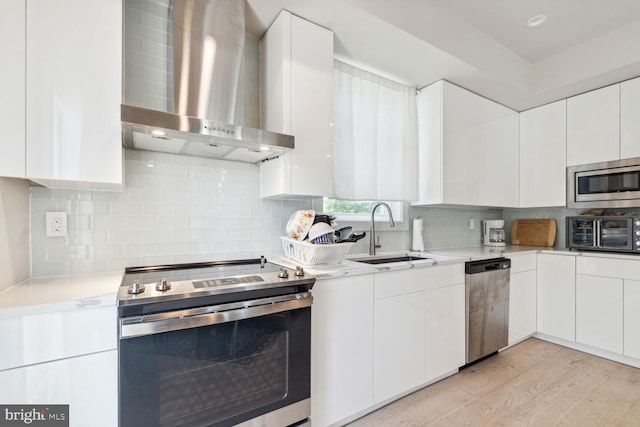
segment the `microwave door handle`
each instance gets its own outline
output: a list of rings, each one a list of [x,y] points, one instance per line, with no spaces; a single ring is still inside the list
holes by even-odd
[[[601,245],[601,224],[600,220],[595,220],[594,223],[594,247],[600,247]]]

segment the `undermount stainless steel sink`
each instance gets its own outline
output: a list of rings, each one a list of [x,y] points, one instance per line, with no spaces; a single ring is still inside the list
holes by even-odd
[[[424,261],[432,259],[430,258],[411,255],[377,255],[375,256],[368,256],[356,258],[350,258],[349,260],[351,261],[376,265],[381,264],[414,261]]]

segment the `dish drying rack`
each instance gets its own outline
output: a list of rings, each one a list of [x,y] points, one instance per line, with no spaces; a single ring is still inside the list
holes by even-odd
[[[343,260],[347,253],[354,244],[350,242],[344,243],[313,244],[307,241],[298,241],[284,236],[280,237],[284,254],[288,258],[292,259],[304,265],[308,265],[335,264]]]

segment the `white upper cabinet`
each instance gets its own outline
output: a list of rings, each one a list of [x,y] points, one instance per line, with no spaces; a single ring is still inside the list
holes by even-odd
[[[122,146],[120,118],[122,59],[122,0],[116,0],[28,0],[26,14],[26,64],[26,116],[27,126],[26,137],[27,177],[50,187],[86,187],[118,190],[122,184]]]
[[[616,84],[573,97],[567,99],[567,166],[572,166],[600,162],[616,160],[620,159],[620,85]]]
[[[566,206],[566,99],[520,113],[520,207],[539,207]]]
[[[620,122],[620,158],[623,159],[627,158],[640,157],[640,77],[621,83]]]
[[[294,195],[319,196],[331,196],[333,192],[333,133],[332,129],[333,111],[333,32],[305,20],[282,10],[261,41],[261,125],[267,130],[293,135],[295,139],[295,149],[275,160],[261,164],[261,197],[272,197]]]
[[[419,198],[416,205],[439,204],[453,204],[482,206],[519,207],[519,121],[517,112],[444,81],[440,81],[422,90],[418,96],[419,150]]]
[[[2,60],[2,77],[0,81],[0,128],[2,132],[0,139],[1,154],[0,159],[0,176],[13,177],[25,177],[25,171],[25,31],[25,2],[21,0],[0,0],[0,7],[2,11],[0,15],[0,56]]]

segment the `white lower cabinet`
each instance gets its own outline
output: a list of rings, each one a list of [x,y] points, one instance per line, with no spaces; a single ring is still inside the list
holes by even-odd
[[[432,381],[454,373],[465,363],[465,321],[464,263],[390,271],[371,274],[317,280],[313,288],[314,300],[312,311],[312,376],[311,380],[312,420],[314,426],[323,426],[343,423],[374,409],[382,403],[404,395]]]
[[[640,359],[640,280],[624,280],[624,355],[635,358]]]
[[[465,364],[465,283],[428,290],[426,294],[426,376],[427,382],[440,378],[454,371]]]
[[[374,401],[380,403],[407,392],[435,379],[454,372],[465,363],[465,325],[464,264],[441,266],[379,273],[375,275],[374,336]]]
[[[0,319],[0,341],[3,345],[0,355],[0,402],[7,404],[69,404],[69,425],[77,427],[92,426],[110,427],[117,425],[118,395],[117,314],[115,306],[80,307],[66,310],[20,315]]]
[[[577,296],[576,300],[577,314],[577,341],[594,347],[640,359],[640,261],[636,260],[593,256],[579,256],[577,260]]]
[[[537,258],[537,332],[570,341],[575,341],[575,287],[576,257],[572,255],[539,254]]]
[[[510,280],[509,309],[509,335],[508,344],[512,345],[534,334],[537,329],[537,322],[536,315],[537,305],[536,296],[537,292],[536,288],[536,253],[509,256],[512,262]]]
[[[426,382],[426,323],[425,319],[426,307],[425,291],[376,300],[374,308],[374,402],[379,403],[416,387]],[[394,273],[385,273],[390,276]]]
[[[577,342],[619,354],[623,354],[623,280],[617,278],[601,277],[577,274],[576,279],[576,338]]]
[[[69,426],[74,427],[94,426],[99,427],[112,427],[117,425],[117,378],[118,374],[117,361],[117,349],[103,352],[64,359],[2,371],[0,371],[0,401],[4,404],[69,404]]]
[[[373,405],[373,278],[372,274],[357,276],[320,280],[316,281],[313,289],[314,301],[312,308],[312,376],[311,380],[312,412],[313,426],[324,426],[332,424],[365,410]]]

